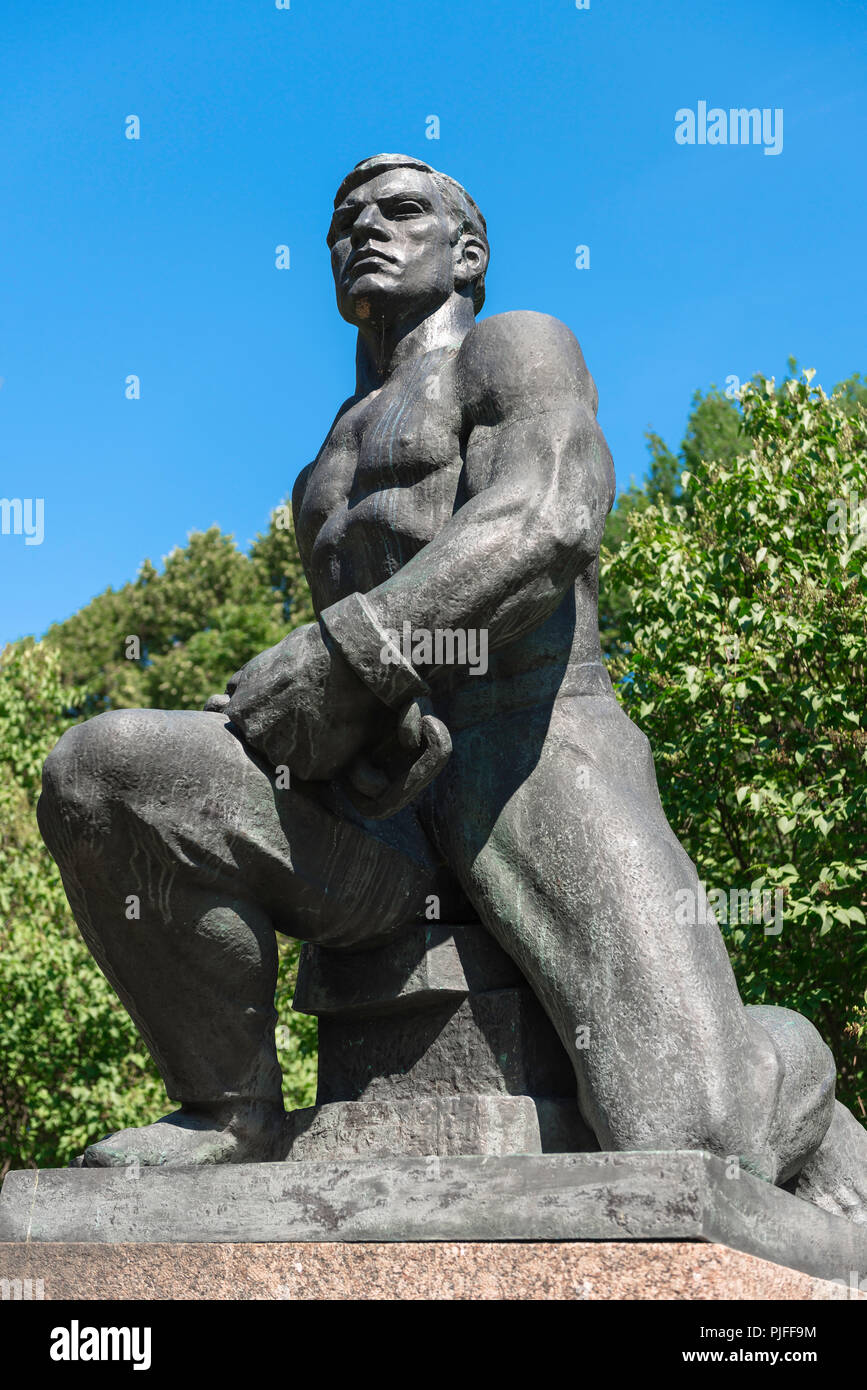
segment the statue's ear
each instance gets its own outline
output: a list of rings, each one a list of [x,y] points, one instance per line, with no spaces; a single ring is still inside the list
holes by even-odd
[[[476,280],[486,272],[489,257],[488,251],[483,241],[469,230],[461,234],[453,248],[453,255],[455,286],[459,289]]]

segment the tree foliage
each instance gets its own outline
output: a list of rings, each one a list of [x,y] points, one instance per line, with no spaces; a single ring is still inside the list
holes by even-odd
[[[693,395],[684,438],[676,455],[656,432],[648,430],[645,436],[650,460],[646,480],[640,487],[633,482],[620,496],[606,523],[604,545],[609,553],[617,552],[628,537],[631,517],[655,502],[680,503],[689,514],[692,507],[692,494],[682,490],[681,475],[686,468],[700,476],[706,461],[727,463],[736,458],[742,425],[741,414],[737,401],[712,386],[705,394],[697,390]],[[604,654],[610,659],[627,644],[631,613],[629,594],[617,571],[609,569],[600,588],[600,635]]]
[[[0,1171],[27,1164],[50,1166],[67,1159],[98,1130],[132,1122],[159,1107],[163,1090],[134,1028],[91,959],[72,920],[56,867],[42,844],[33,815],[43,759],[69,721],[70,689],[61,683],[58,656],[31,639],[6,649],[0,661],[0,1036]]]

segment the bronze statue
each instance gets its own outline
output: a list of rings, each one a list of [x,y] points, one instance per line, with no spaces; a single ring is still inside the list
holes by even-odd
[[[698,873],[670,829],[659,801],[649,742],[620,709],[600,655],[597,613],[598,550],[615,489],[611,457],[596,420],[597,393],[575,337],[560,321],[536,312],[510,312],[479,321],[489,252],[484,219],[464,188],[419,160],[387,153],[360,163],[339,186],[328,238],[340,315],[358,329],[355,390],[339,409],[318,457],[300,473],[293,496],[297,536],[318,617],[248,663],[202,712],[115,710],[69,730],[46,762],[39,818],[85,940],[139,1027],[179,1108],[175,1115],[89,1146],[84,1165],[233,1163],[283,1157],[284,1114],[274,1037],[275,931],[335,949],[378,945],[419,917],[430,894],[440,898],[445,921],[471,908],[530,983],[575,1067],[577,1106],[603,1150],[708,1149],[835,1212],[867,1220],[867,1133],[834,1098],[835,1063],[814,1027],[790,1010],[743,1006],[714,915],[705,911]],[[486,661],[471,663],[468,634],[484,634]],[[123,905],[129,893],[141,897],[141,917],[128,921]],[[698,909],[690,922],[676,908],[691,893]]]

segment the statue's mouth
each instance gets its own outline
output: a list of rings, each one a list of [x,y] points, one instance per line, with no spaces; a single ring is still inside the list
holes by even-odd
[[[383,266],[395,263],[395,258],[371,248],[366,248],[353,254],[347,262],[346,275],[357,273],[363,267],[369,270],[382,268]]]

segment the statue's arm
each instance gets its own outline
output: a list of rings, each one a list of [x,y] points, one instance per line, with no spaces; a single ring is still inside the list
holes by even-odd
[[[544,622],[554,611],[582,568],[597,555],[605,520],[615,493],[611,456],[595,418],[596,392],[576,339],[563,323],[541,314],[515,312],[483,321],[467,336],[457,360],[458,379],[468,430],[460,506],[438,535],[394,575],[362,597],[353,595],[323,611],[322,621],[348,661],[389,704],[396,705],[413,691],[413,672],[380,661],[381,631],[401,631],[405,621],[415,629],[487,629],[489,649],[505,645]],[[416,671],[419,678],[432,673],[427,668]]]

